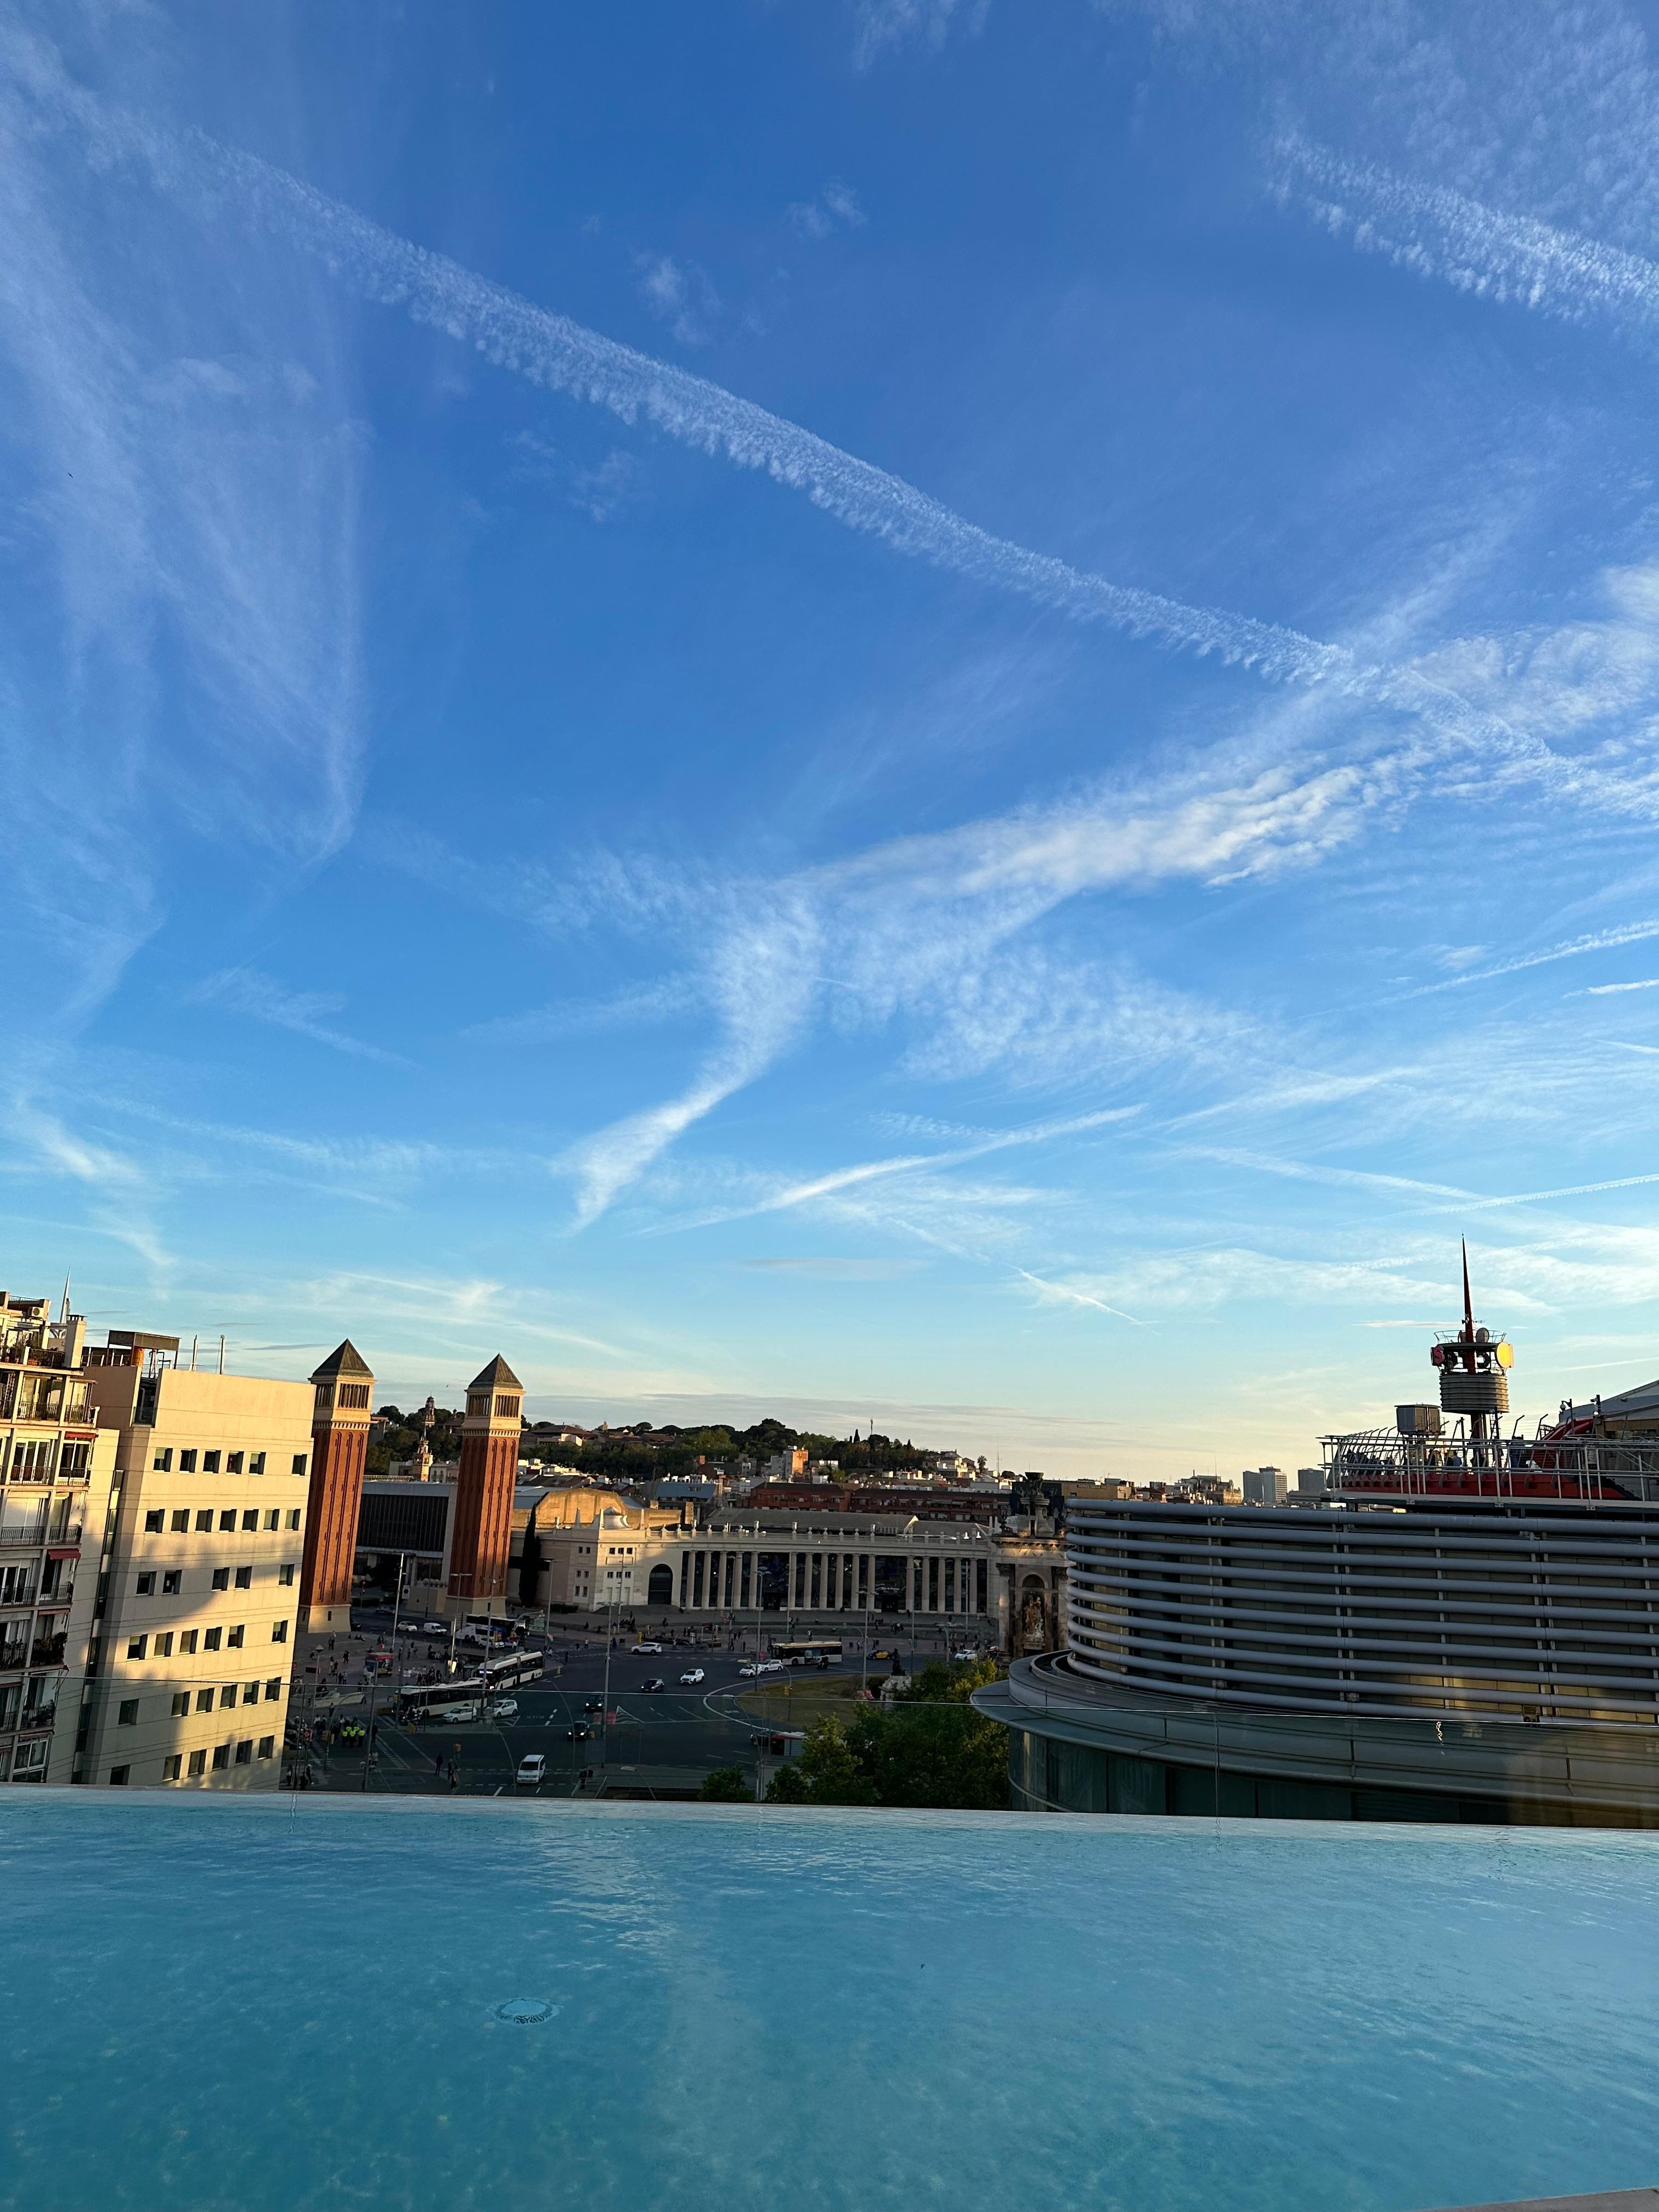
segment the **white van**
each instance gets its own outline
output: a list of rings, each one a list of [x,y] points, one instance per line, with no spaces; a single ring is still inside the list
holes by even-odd
[[[520,1762],[515,1775],[515,1785],[539,1787],[544,1779],[547,1763],[545,1754],[532,1753],[526,1755]]]

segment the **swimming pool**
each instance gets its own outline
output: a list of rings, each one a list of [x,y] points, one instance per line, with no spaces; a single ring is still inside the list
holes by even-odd
[[[1155,1820],[315,1798],[240,1800],[17,1790],[3,1794],[9,2061],[0,2204],[64,2212],[95,2206],[266,2208],[1123,2208],[1123,2212],[1380,2212],[1638,2185],[1659,2178],[1659,1842],[1630,1835]]]

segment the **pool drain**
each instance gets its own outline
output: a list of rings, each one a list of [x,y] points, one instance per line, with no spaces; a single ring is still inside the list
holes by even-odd
[[[495,2007],[493,2016],[503,2023],[525,2026],[542,2023],[554,2016],[558,2008],[548,2000],[520,1997],[507,2000]]]

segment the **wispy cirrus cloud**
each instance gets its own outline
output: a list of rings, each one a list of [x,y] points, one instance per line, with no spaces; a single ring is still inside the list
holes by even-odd
[[[644,253],[635,257],[636,287],[650,313],[668,325],[673,337],[682,344],[695,347],[708,343],[721,303],[708,273],[696,264],[681,261],[666,253]]]
[[[831,178],[811,201],[791,203],[787,216],[793,228],[803,237],[816,241],[829,237],[839,229],[861,229],[868,221],[855,190],[842,180]]]
[[[50,48],[13,36],[9,59],[46,125],[75,131],[92,157],[114,172],[137,167],[162,193],[193,216],[220,216],[228,204],[259,233],[279,237],[352,290],[468,343],[498,367],[659,430],[804,493],[825,513],[904,553],[1085,623],[1099,623],[1166,647],[1243,665],[1274,681],[1330,686],[1349,698],[1422,720],[1448,744],[1484,744],[1541,763],[1540,750],[1488,714],[1472,709],[1435,676],[1363,660],[1346,647],[1244,615],[1196,606],[1114,581],[982,530],[911,484],[746,399],[541,307],[448,259],[398,237],[276,167],[196,132],[174,133],[100,100],[71,81]]]
[[[291,1032],[343,1054],[397,1067],[409,1065],[402,1057],[336,1028],[326,1018],[343,1011],[347,1002],[343,994],[295,992],[271,977],[244,966],[222,969],[204,979],[186,994],[187,1003],[234,1013]]]
[[[885,51],[915,40],[937,52],[955,27],[964,27],[973,33],[983,27],[991,0],[855,0],[855,58],[859,66],[866,66]]]
[[[730,1208],[704,1218],[726,1220],[787,1210],[823,1199],[839,1197],[858,1187],[880,1180],[921,1174],[933,1174],[997,1153],[1043,1144],[1103,1129],[1133,1120],[1142,1109],[1133,1105],[1046,1121],[1020,1128],[993,1133],[953,1150],[895,1156],[853,1164],[815,1177],[788,1183],[748,1206]]]

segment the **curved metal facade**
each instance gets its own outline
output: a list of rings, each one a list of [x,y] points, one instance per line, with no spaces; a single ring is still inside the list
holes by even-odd
[[[1074,1499],[1067,1524],[1069,1666],[1099,1682],[1152,1695],[1292,1712],[1419,1716],[1426,1712],[1611,1723],[1659,1723],[1659,1515],[1639,1508],[1423,1504],[1378,1510],[1213,1507]]]

